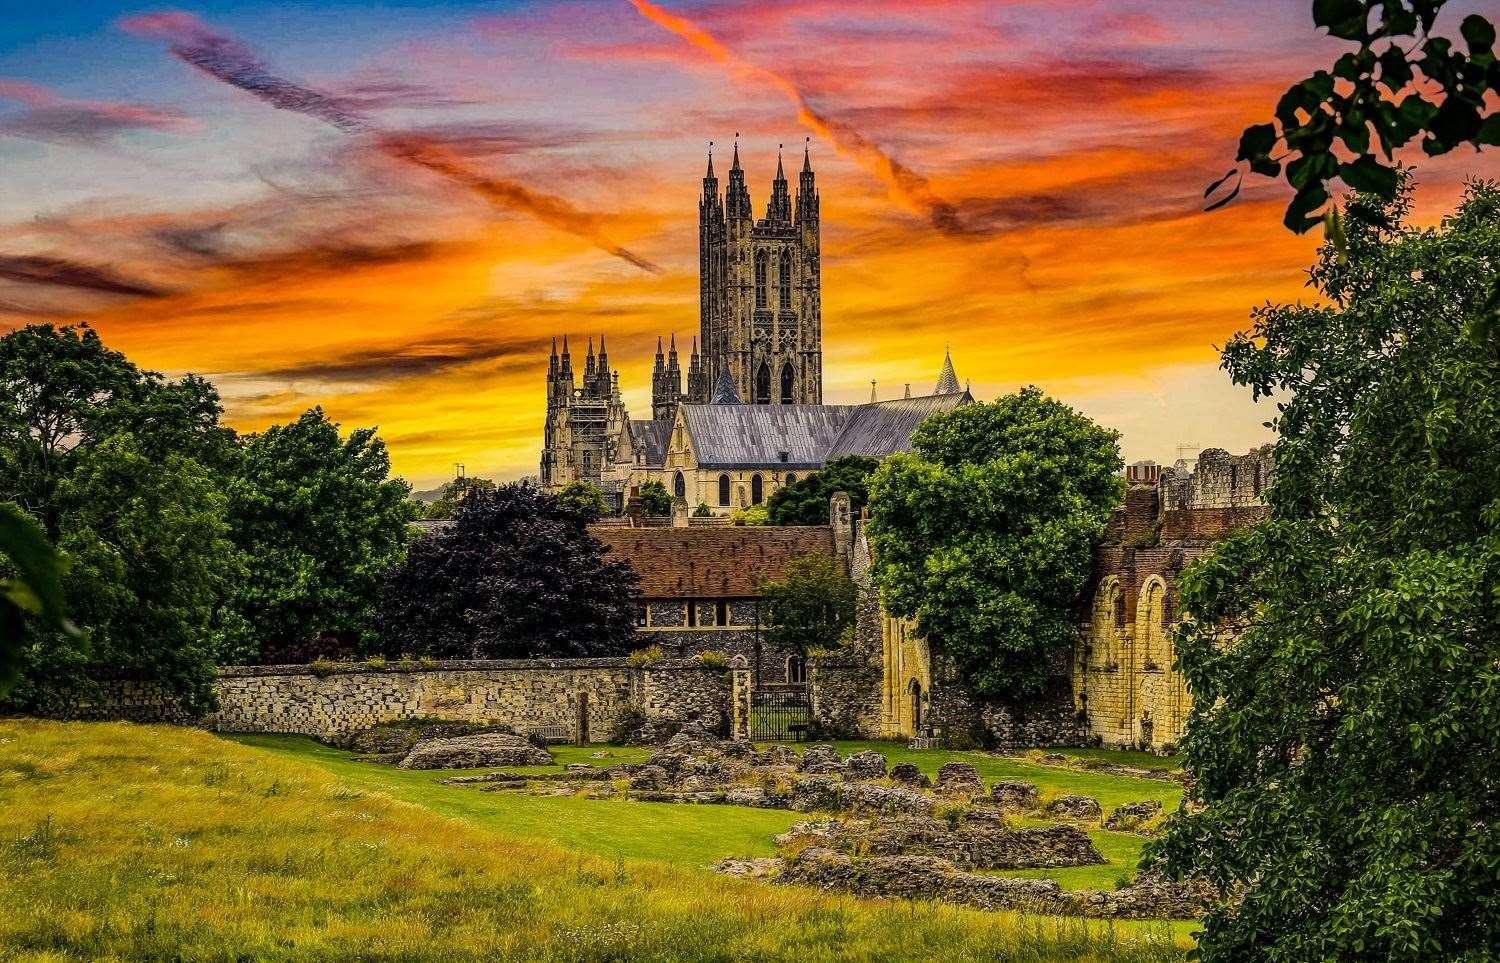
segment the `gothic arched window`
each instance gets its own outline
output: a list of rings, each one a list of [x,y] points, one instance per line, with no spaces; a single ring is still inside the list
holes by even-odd
[[[768,305],[768,258],[766,250],[756,251],[754,264],[755,278],[755,300],[757,309],[765,309]]]
[[[751,500],[752,504],[758,505],[762,503],[764,499],[764,483],[761,474],[754,474],[751,479]]]
[[[786,474],[785,483],[788,486],[794,485],[798,477],[793,473]]]
[[[769,367],[766,363],[762,362],[756,372],[755,380],[754,403],[759,404],[771,404],[771,377]]]
[[[686,497],[686,489],[685,478],[682,472],[679,471],[674,474],[674,494],[678,497]]]
[[[778,276],[779,292],[779,308],[784,311],[789,311],[792,305],[791,296],[791,283],[792,263],[789,251],[783,250],[780,260]]]
[[[781,371],[781,403],[786,405],[795,404],[794,385],[794,375],[792,366],[789,362],[783,364]]]
[[[720,506],[726,506],[730,505],[731,491],[730,477],[726,474],[721,474],[718,479],[718,501]]]

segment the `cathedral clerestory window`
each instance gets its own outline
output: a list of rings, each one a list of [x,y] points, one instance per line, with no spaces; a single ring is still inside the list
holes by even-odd
[[[779,308],[783,311],[790,311],[792,306],[791,291],[791,283],[792,263],[789,251],[783,250],[780,260],[778,276],[779,296]]]
[[[794,373],[791,363],[784,363],[781,370],[781,404],[790,405],[795,403],[794,382]]]
[[[768,308],[768,262],[767,253],[763,250],[755,253],[755,294],[756,308],[761,310]]]

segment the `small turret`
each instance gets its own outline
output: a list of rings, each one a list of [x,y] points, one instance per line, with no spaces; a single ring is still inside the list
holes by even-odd
[[[571,402],[574,388],[574,375],[571,365],[571,357],[566,333],[562,342],[562,351],[560,359],[558,386],[560,404],[567,404]]]
[[[594,387],[596,379],[596,360],[593,345],[593,339],[591,335],[588,344],[588,350],[583,378],[583,386],[586,391],[592,391]]]
[[[808,138],[804,148],[804,164],[799,177],[799,188],[796,209],[796,219],[798,223],[815,223],[819,217],[819,201],[815,181],[815,176],[810,163],[810,138]]]
[[[611,373],[608,362],[607,349],[605,343],[605,336],[601,333],[600,340],[600,347],[596,372],[596,393],[601,397],[608,397],[611,390]]]
[[[781,152],[782,145],[778,145],[778,163],[767,211],[767,220],[774,224],[785,224],[791,222],[791,203],[788,191],[788,184],[784,174]]]
[[[740,163],[736,133],[732,165],[729,174],[726,202],[726,216],[730,219],[749,219],[753,217],[748,189],[745,184],[743,170]]]

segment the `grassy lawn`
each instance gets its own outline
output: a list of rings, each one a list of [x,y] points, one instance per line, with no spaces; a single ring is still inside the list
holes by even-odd
[[[702,868],[724,857],[775,855],[773,837],[806,816],[778,810],[536,796],[519,793],[489,793],[470,788],[440,785],[439,780],[459,770],[404,770],[388,765],[358,761],[354,756],[302,736],[242,735],[229,738],[288,759],[316,763],[349,784],[368,791],[377,792],[488,828],[533,837],[541,837],[604,857],[649,858]],[[559,766],[523,768],[537,771],[577,762],[601,765],[643,761],[651,750],[634,747],[609,749],[613,756],[603,760],[590,758],[596,747],[553,746]]]
[[[859,741],[835,742],[842,754],[869,748],[884,753],[891,765],[906,762],[914,764],[925,773],[932,774],[944,763],[954,761],[970,763],[984,776],[987,785],[999,780],[1024,780],[1038,785],[1043,803],[1057,795],[1074,794],[1090,796],[1099,801],[1106,814],[1120,804],[1156,798],[1169,812],[1177,807],[1182,797],[1182,787],[1174,782],[1157,779],[1125,777],[1090,771],[1034,763],[1013,757],[992,756],[984,753],[942,750],[913,750],[900,743]],[[1140,753],[1110,753],[1114,756],[1154,758]]]
[[[389,771],[284,745],[272,751],[174,727],[0,720],[0,958],[31,963],[69,959],[386,960],[777,960],[1132,961],[1181,960],[1190,942],[1187,925],[1100,923],[963,910],[931,904],[864,901],[802,889],[737,881],[664,861],[602,859],[524,834],[488,828],[497,823],[476,810],[457,820],[433,810],[465,805],[457,800],[410,806],[400,795],[419,791],[403,778],[376,792],[370,774]],[[659,823],[658,837],[684,830]],[[551,814],[560,821],[577,817],[572,809]]]
[[[774,855],[773,836],[806,817],[797,813],[724,806],[696,806],[479,792],[470,788],[443,786],[437,780],[460,771],[408,771],[381,764],[361,762],[348,753],[325,746],[304,736],[243,735],[225,737],[290,758],[317,763],[350,783],[490,828],[543,838],[601,856],[658,859],[702,868],[725,856]],[[886,753],[893,763],[910,761],[932,774],[946,761],[972,762],[989,780],[1022,778],[1039,784],[1044,799],[1069,792],[1097,797],[1107,810],[1118,803],[1156,797],[1172,808],[1181,794],[1177,784],[1033,764],[973,752],[911,750],[897,743],[838,742],[844,754],[869,748]],[[1111,889],[1134,874],[1145,840],[1137,836],[1094,829],[1090,834],[1107,865],[1002,872],[998,875],[1053,878],[1067,889]],[[601,766],[642,762],[654,751],[648,747],[611,747],[559,745],[551,748],[557,764],[550,767],[514,767],[507,771],[530,772],[558,771],[568,763]]]

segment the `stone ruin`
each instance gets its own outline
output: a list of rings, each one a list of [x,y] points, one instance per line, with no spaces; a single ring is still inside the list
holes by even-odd
[[[865,751],[843,758],[833,746],[815,745],[800,754],[781,744],[759,749],[746,742],[704,742],[679,734],[642,763],[600,767],[573,764],[561,772],[523,774],[502,772],[457,776],[443,781],[484,791],[516,791],[689,804],[713,804],[782,809],[826,816],[797,824],[777,838],[779,857],[723,860],[713,868],[726,874],[872,896],[929,899],[984,908],[1128,919],[1192,918],[1201,914],[1212,893],[1203,886],[1163,880],[1144,872],[1127,887],[1112,891],[1064,891],[1055,881],[989,875],[998,871],[1106,864],[1084,827],[1100,828],[1103,813],[1096,799],[1062,795],[1043,808],[1036,785],[1015,781],[998,781],[987,795],[981,774],[968,763],[945,763],[932,781],[908,763],[889,768],[879,752]],[[1110,820],[1133,827],[1160,814],[1160,803],[1149,801],[1119,807]],[[1014,817],[1051,821],[1046,825],[1013,826]]]

